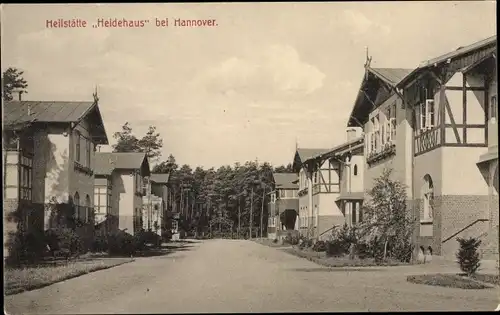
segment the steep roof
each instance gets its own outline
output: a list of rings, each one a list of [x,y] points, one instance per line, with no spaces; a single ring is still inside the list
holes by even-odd
[[[452,59],[461,57],[468,54],[490,46],[496,48],[497,40],[497,35],[492,36],[474,43],[457,49],[437,57],[421,62],[419,66],[409,75],[398,83],[398,87],[402,87],[407,83],[413,78],[414,78],[425,69],[435,65],[438,65],[449,60],[451,61]]]
[[[298,170],[303,163],[312,158],[312,157],[322,153],[330,151],[330,149],[307,148],[306,148],[297,148],[295,154],[293,164],[293,168],[294,170]]]
[[[139,169],[143,168],[149,176],[149,164],[145,153],[127,152],[116,152],[112,153],[106,152],[97,152],[95,155],[95,166],[94,171],[96,175],[110,175],[116,169]]]
[[[170,174],[160,173],[152,173],[150,177],[151,181],[157,183],[162,184],[166,184],[169,182]]]
[[[88,115],[92,115],[93,121],[92,131],[95,139],[101,144],[108,144],[108,141],[97,102],[73,101],[7,101],[3,103],[3,127],[7,129],[13,129],[24,128],[31,124],[42,123],[78,123]]]
[[[413,71],[412,69],[396,68],[368,68],[368,71],[370,71],[376,75],[381,79],[385,81],[389,84],[394,87],[395,86],[408,75]]]
[[[383,99],[391,94],[387,92],[380,92],[385,90],[382,87],[384,83],[392,89],[396,87],[399,83],[412,73],[413,69],[395,68],[372,68],[367,66],[353,107],[348,122],[347,126],[361,126],[367,118],[369,113],[373,107],[372,101],[374,103],[378,95]]]
[[[298,185],[299,184],[295,183],[297,179],[297,175],[294,173],[273,173],[273,177],[276,189],[282,188],[287,189],[298,189]]]

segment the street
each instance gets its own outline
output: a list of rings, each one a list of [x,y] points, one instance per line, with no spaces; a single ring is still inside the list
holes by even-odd
[[[452,289],[406,283],[406,275],[423,273],[423,266],[385,267],[375,267],[348,271],[341,269],[327,269],[307,260],[295,257],[278,249],[243,240],[215,240],[193,241],[180,250],[168,255],[138,259],[131,263],[96,272],[33,291],[5,297],[6,312],[12,314],[140,313],[201,313],[254,312],[300,312],[395,311],[494,310],[498,304],[498,293],[497,289],[473,290]]]

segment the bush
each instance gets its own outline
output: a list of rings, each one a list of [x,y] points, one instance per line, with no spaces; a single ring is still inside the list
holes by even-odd
[[[295,236],[297,235],[288,234],[285,238],[284,242],[285,244],[294,245],[298,245],[299,243],[299,237]]]
[[[467,239],[457,238],[457,240],[460,244],[460,248],[456,254],[457,261],[459,265],[461,270],[469,276],[474,275],[480,266],[480,261],[478,249],[482,241],[472,237]]]
[[[83,242],[77,233],[73,229],[64,227],[65,228],[55,228],[47,230],[45,236],[46,241],[50,248],[53,254],[57,251],[61,251],[69,253],[70,255],[74,255],[82,252],[84,248]]]
[[[300,249],[309,248],[313,246],[313,240],[308,238],[304,236],[300,236],[298,244]]]
[[[96,235],[92,245],[92,251],[97,252],[104,252],[108,251],[108,244],[107,235],[103,234],[100,234]]]
[[[46,250],[46,246],[44,234],[35,232],[31,232],[26,234],[16,233],[10,238],[10,242],[8,242],[9,254],[6,258],[6,265],[18,265],[22,263],[34,263],[43,257]]]
[[[316,252],[325,252],[327,247],[325,241],[319,240],[314,244],[313,249]]]
[[[365,259],[371,257],[372,257],[371,252],[369,246],[365,243],[359,243],[355,245],[356,247],[356,255],[357,255],[359,259]]]
[[[278,239],[274,239],[273,242],[274,244],[278,243]]]
[[[347,253],[347,252],[343,243],[337,239],[332,239],[334,240],[327,241],[326,244],[326,252],[327,256],[332,257],[337,257],[342,256]]]
[[[112,255],[134,255],[136,252],[136,241],[137,239],[133,236],[127,233],[122,231],[107,234],[107,238],[108,252]]]

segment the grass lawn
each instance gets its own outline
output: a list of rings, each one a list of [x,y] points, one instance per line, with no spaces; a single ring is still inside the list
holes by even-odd
[[[482,282],[483,282],[494,285],[500,285],[500,277],[499,275],[487,274],[477,274],[473,276],[473,278]]]
[[[110,268],[116,266],[133,261],[133,259],[127,258],[122,258],[104,259],[82,259],[75,261],[71,261],[66,264],[45,265],[21,268],[4,268],[5,285],[5,295],[10,295],[43,287],[58,282],[99,270]]]
[[[484,289],[492,287],[479,282],[475,281],[471,278],[462,275],[456,274],[425,274],[423,275],[415,275],[407,277],[407,281],[412,283],[419,284],[448,287],[452,288],[469,289]]]
[[[297,248],[289,248],[284,251],[288,253],[302,258],[305,258],[318,264],[328,267],[358,267],[381,266],[391,266],[408,265],[408,263],[401,262],[392,260],[388,260],[384,262],[375,262],[374,259],[366,258],[368,259],[358,259],[360,258],[351,259],[347,256],[339,257],[328,257],[325,252],[317,252],[310,250],[312,249],[301,250]]]

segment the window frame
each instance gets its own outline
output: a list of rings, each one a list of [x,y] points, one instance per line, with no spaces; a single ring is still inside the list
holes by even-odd
[[[497,96],[495,93],[493,96],[492,94],[490,98],[489,115],[489,120],[495,119],[495,121],[498,120],[498,109]]]
[[[32,201],[33,185],[33,155],[28,153],[24,151],[21,151],[19,157],[19,167],[18,171],[19,181],[19,185],[18,189],[19,199],[22,200]]]
[[[81,163],[81,133],[77,130],[75,130],[75,161],[79,163]]]

